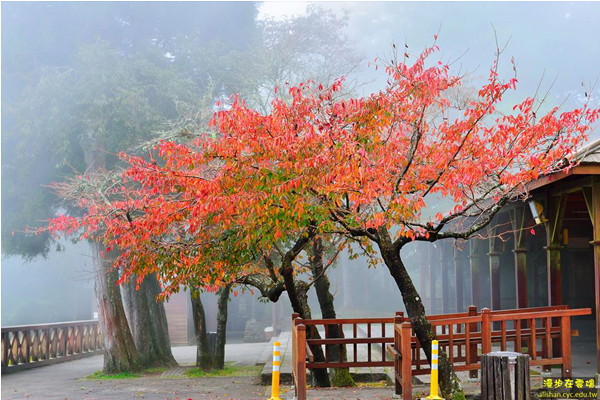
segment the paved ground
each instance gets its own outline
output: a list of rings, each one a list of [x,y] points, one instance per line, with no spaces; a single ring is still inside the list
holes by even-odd
[[[140,399],[210,399],[214,398],[251,399],[263,399],[268,388],[258,385],[258,377],[225,377],[188,379],[177,377],[179,379],[164,379],[159,372],[156,376],[124,380],[90,380],[82,378],[102,369],[103,356],[96,356],[87,358],[18,372],[2,376],[2,399],[125,399],[133,398]],[[248,343],[226,345],[226,361],[237,361],[239,365],[255,365],[268,343],[249,344]],[[176,359],[182,366],[194,364],[196,346],[173,347],[173,353]]]
[[[264,399],[266,390],[263,386],[256,385],[251,378],[246,377],[234,378],[219,378],[169,379],[142,378],[127,380],[96,381],[71,379],[72,380],[61,379],[52,383],[46,380],[30,382],[28,387],[19,389],[11,389],[12,385],[2,382],[2,399],[84,399],[88,400],[103,399],[166,399],[172,400],[181,399]]]
[[[264,350],[268,349],[268,355],[272,357],[272,349],[267,342],[263,343],[246,343],[226,344],[225,361],[234,361],[239,365],[255,365],[261,356]],[[172,348],[173,355],[180,365],[191,365],[195,364],[196,358],[196,346],[180,346]]]
[[[103,356],[92,357],[19,372],[2,376],[1,399],[33,399],[37,400],[54,399],[116,400],[123,399],[181,400],[198,399],[266,399],[270,397],[270,387],[260,385],[260,377],[233,377],[185,378],[178,374],[159,373],[148,377],[123,380],[91,380],[82,378],[102,369]],[[390,387],[378,388],[330,389],[309,389],[308,399],[390,399],[394,390]],[[227,344],[226,351],[226,361],[237,361],[239,365],[253,365],[267,361],[273,355],[270,343],[248,344]],[[182,367],[195,363],[195,346],[173,347],[173,354]],[[281,399],[292,398],[292,393],[289,386],[283,385]]]
[[[266,399],[270,396],[270,386],[259,385],[259,377],[230,377],[165,379],[158,374],[154,376],[127,380],[96,380],[80,379],[100,369],[102,365],[102,355],[24,371],[2,376],[2,399],[33,399],[37,400],[54,399],[116,400],[123,399],[179,400],[200,399],[243,399],[247,400]],[[310,389],[308,399],[391,399],[392,389],[388,388],[358,388],[350,390],[340,389]],[[291,397],[290,386],[283,386],[281,398],[285,399]],[[179,348],[173,352],[181,354],[185,349]]]
[[[595,376],[596,370],[596,353],[595,330],[595,320],[574,320],[572,323],[572,329],[575,329],[579,331],[579,337],[572,337],[572,349],[573,371],[573,376],[580,377],[591,377]]]

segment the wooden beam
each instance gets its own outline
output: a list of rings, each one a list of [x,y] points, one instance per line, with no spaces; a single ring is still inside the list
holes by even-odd
[[[423,243],[418,243],[419,249],[420,271],[420,295],[423,300],[428,299],[427,290],[427,282],[428,276],[429,264],[428,260],[429,256],[428,248],[430,244],[426,242],[421,242]]]
[[[488,230],[489,257],[491,302],[492,310],[500,310],[501,308],[500,261],[502,247],[502,242],[499,236],[501,231],[497,225],[497,219]]]
[[[554,174],[548,175],[537,179],[537,180],[530,182],[526,185],[526,190],[529,191],[535,190],[547,185],[565,178],[571,175],[573,170],[571,170],[568,173],[563,171],[558,172]]]
[[[572,175],[600,175],[600,164],[582,164],[572,168],[568,172],[562,171],[557,172],[553,174],[541,177],[534,181],[530,182],[526,185],[526,190],[529,191],[535,190],[553,183]]]
[[[464,299],[464,291],[463,287],[464,279],[464,269],[462,253],[458,247],[459,246],[454,246],[454,267],[455,277],[456,313],[464,311],[463,297]]]
[[[438,261],[435,256],[436,250],[436,244],[432,244],[429,248],[429,266],[430,276],[429,281],[430,291],[430,310],[431,314],[437,314],[437,299],[436,282],[436,278],[439,274],[439,265]]]
[[[596,329],[597,366],[597,372],[600,372],[600,182],[594,180],[592,187],[592,208],[593,234],[594,256],[594,272],[595,294],[595,307]]]
[[[474,238],[474,239],[469,240],[470,251],[469,252],[469,259],[471,279],[471,304],[475,305],[477,308],[481,308],[481,293],[480,295],[481,279],[480,275],[481,267],[481,248],[483,244],[482,240]]]
[[[565,210],[566,206],[567,196],[564,195],[558,198],[548,196],[547,201],[547,211],[546,234],[547,240],[546,240],[548,279],[548,305],[557,305],[562,304],[561,279],[561,264],[560,251],[562,248],[560,241],[560,234]]]
[[[442,313],[446,314],[450,313],[450,290],[449,286],[450,280],[450,264],[452,255],[452,245],[448,239],[444,241],[440,242],[440,254],[442,273],[441,272],[442,280]]]
[[[571,180],[569,182],[565,182],[555,186],[547,190],[551,196],[558,197],[565,194],[575,193],[585,188],[589,188],[591,191],[592,180],[593,176],[585,176],[580,178]]]
[[[580,164],[572,169],[574,175],[600,175],[600,164]]]
[[[546,216],[548,219],[546,222],[546,237],[547,263],[548,289],[548,306],[562,305],[561,259],[561,248],[560,235],[567,199],[567,195],[562,195],[559,197],[554,197],[547,194],[546,207]],[[561,341],[554,339],[552,341],[552,353],[554,357],[559,357],[561,353]],[[559,320],[555,318],[551,321],[553,326],[559,325]],[[544,371],[549,371],[548,366]]]
[[[515,277],[517,308],[528,308],[527,276],[527,250],[525,244],[525,238],[524,225],[527,208],[524,206],[514,208],[510,213],[512,228],[513,228],[514,242]]]
[[[594,216],[593,207],[593,200],[592,187],[588,187],[590,188],[582,188],[582,191],[588,212],[591,221],[593,226],[594,226],[594,221],[593,214]]]

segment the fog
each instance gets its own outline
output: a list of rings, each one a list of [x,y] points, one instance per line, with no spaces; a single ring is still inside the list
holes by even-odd
[[[282,22],[327,10],[334,12],[344,48],[337,46],[341,58],[315,63],[305,62],[315,45],[308,32],[290,31],[291,41],[302,55],[287,77],[330,79],[348,73],[356,94],[366,96],[382,87],[386,78],[368,62],[391,57],[392,44],[414,57],[438,35],[438,59],[453,62],[452,70],[466,74],[467,84],[475,87],[484,81],[495,56],[497,41],[502,48],[500,76],[511,77],[513,56],[517,66],[518,88],[507,100],[520,100],[537,92],[549,90],[547,108],[565,103],[565,109],[583,104],[588,89],[600,76],[600,47],[597,42],[600,35],[600,3],[543,2],[427,3],[365,2],[279,3],[152,3],[20,3],[2,2],[2,326],[90,319],[95,311],[89,244],[61,242],[62,249],[46,235],[31,238],[23,233],[25,226],[37,226],[63,206],[46,185],[82,170],[83,156],[76,144],[89,129],[103,130],[111,153],[130,149],[180,117],[181,109],[173,106],[156,118],[153,102],[169,101],[214,102],[221,95],[239,91],[259,98],[269,86],[283,78],[253,81],[253,65],[264,65],[267,57],[254,64],[249,55],[263,56],[265,49],[258,46],[256,24]],[[351,260],[344,252],[329,273],[338,315],[388,315],[403,309],[400,295],[385,266],[368,269],[366,259]],[[131,79],[138,74],[146,76],[154,90],[163,92],[163,96],[138,107],[140,83]],[[162,57],[182,72],[180,77],[150,68],[164,61],[140,61],[134,54],[149,47],[150,57]],[[420,283],[418,246],[408,245],[402,252],[418,288]],[[269,319],[272,305],[254,301],[253,314]],[[311,303],[314,315],[319,315],[315,294],[311,291]],[[339,33],[332,29],[314,33],[320,38]],[[123,113],[106,124],[104,112],[116,114]],[[110,72],[114,65],[111,50],[120,64],[114,75]],[[591,94],[593,104],[600,104],[597,90]],[[181,78],[193,81],[194,89],[181,83]],[[97,70],[104,71],[103,81],[95,80]],[[309,31],[313,25],[305,23],[298,27]],[[230,307],[238,307],[239,298],[233,298]],[[118,105],[111,103],[111,96],[120,97]],[[102,41],[104,47],[86,48]],[[131,127],[122,122],[131,115]],[[284,298],[286,314],[292,313]],[[278,52],[268,54],[270,63]],[[243,78],[234,71],[245,71]],[[212,84],[220,89],[211,93]],[[221,45],[211,47],[216,39]]]

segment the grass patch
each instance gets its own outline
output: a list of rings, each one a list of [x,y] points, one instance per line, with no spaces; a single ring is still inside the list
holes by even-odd
[[[164,367],[156,367],[145,369],[143,372],[143,374],[151,374],[149,375],[155,374],[162,373],[170,369],[171,368],[167,367],[163,366]]]
[[[356,383],[357,387],[368,387],[381,388],[389,386],[387,381],[383,380],[382,381],[376,382],[362,382]]]
[[[97,371],[92,374],[87,376],[82,379],[99,380],[124,379],[133,379],[140,378],[142,375],[138,373],[134,373],[126,372],[114,374],[106,374],[101,371]]]
[[[114,374],[106,374],[101,371],[97,371],[90,375],[83,378],[83,379],[96,380],[101,380],[124,379],[134,379],[142,377],[148,375],[155,375],[160,374],[165,371],[169,369],[168,367],[154,367],[143,370],[141,373],[136,373],[126,372]]]
[[[230,362],[225,364],[225,368],[221,370],[214,370],[210,372],[206,372],[202,371],[199,367],[195,367],[187,370],[184,374],[185,376],[193,378],[208,377],[235,376],[256,376],[260,374],[262,367],[260,366],[239,366],[233,365],[234,363]]]

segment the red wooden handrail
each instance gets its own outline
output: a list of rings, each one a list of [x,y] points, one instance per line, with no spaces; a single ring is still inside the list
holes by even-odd
[[[408,400],[412,395],[411,376],[429,374],[428,361],[421,358],[420,344],[414,335],[408,319],[401,312],[392,318],[359,318],[304,320],[294,313],[292,326],[294,383],[298,400],[304,400],[306,395],[306,369],[360,367],[394,366],[396,393]],[[478,354],[480,348],[482,354],[490,352],[494,343],[506,350],[508,343],[514,343],[515,351],[521,351],[523,343],[527,343],[532,365],[562,365],[563,376],[568,377],[571,373],[571,341],[570,318],[574,316],[589,315],[592,309],[568,309],[568,305],[555,306],[491,311],[485,308],[479,312],[473,305],[468,312],[443,315],[427,316],[434,328],[442,331],[437,336],[441,349],[447,351],[456,371],[470,371],[471,377],[476,376],[481,366]],[[353,346],[353,360],[330,362],[327,356],[329,346],[348,346]],[[306,359],[306,346],[325,346],[326,362],[317,362]],[[335,338],[328,337],[328,328],[333,325],[338,325],[343,332],[343,325],[351,326],[353,337]],[[306,339],[306,326],[322,326],[325,330],[325,339]],[[357,346],[360,344],[368,346],[368,361],[357,360]],[[552,356],[550,346],[550,340],[560,340],[562,357]],[[370,347],[374,345],[381,344],[383,352],[383,359],[373,359]],[[358,337],[358,325],[366,325],[366,337]],[[382,335],[372,336],[372,326],[382,326]],[[393,336],[385,336],[386,324],[393,324],[393,329],[388,330]],[[560,327],[546,322],[552,319],[561,319]],[[543,326],[533,328],[536,319],[543,321]],[[538,351],[536,342],[542,340],[542,350]],[[385,354],[389,354],[391,361],[386,359]],[[508,323],[515,325],[509,329]]]

